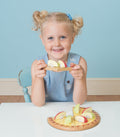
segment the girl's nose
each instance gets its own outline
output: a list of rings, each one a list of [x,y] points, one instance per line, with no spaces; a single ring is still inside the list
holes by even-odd
[[[55,40],[55,46],[60,46],[60,41],[57,37]]]

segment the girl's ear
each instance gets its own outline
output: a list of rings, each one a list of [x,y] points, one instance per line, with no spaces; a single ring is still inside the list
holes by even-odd
[[[44,41],[42,35],[40,33],[40,38],[44,46]]]
[[[72,44],[73,44],[75,37],[75,32],[72,37]]]
[[[42,35],[40,34],[39,36],[42,41]]]

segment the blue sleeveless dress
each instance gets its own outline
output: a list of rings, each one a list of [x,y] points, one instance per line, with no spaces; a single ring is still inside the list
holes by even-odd
[[[73,101],[73,93],[74,83],[74,79],[71,74],[67,71],[59,72],[48,71],[47,70],[46,75],[44,78],[45,86],[46,98],[46,102],[68,102],[66,101],[70,102]],[[71,62],[72,63],[79,64],[80,56],[80,55],[73,53],[69,53],[68,57],[67,66],[69,67]],[[38,60],[42,59],[44,60],[46,64],[48,64],[48,60],[47,53],[42,57],[38,57]]]

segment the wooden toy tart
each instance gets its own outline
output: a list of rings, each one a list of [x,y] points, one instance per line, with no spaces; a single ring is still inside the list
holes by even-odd
[[[60,67],[47,67],[44,69],[54,71],[54,72],[67,71],[71,71],[72,70],[71,67],[62,68]]]
[[[44,69],[49,70],[57,72],[66,71],[70,71],[73,69],[71,67],[67,67],[67,65],[64,61],[60,60],[57,62],[52,60],[48,60],[48,66]]]
[[[48,119],[47,119],[49,124],[53,127],[61,130],[72,131],[79,131],[89,129],[94,127],[99,124],[100,120],[100,115],[90,107],[86,108],[80,107],[80,105],[78,104],[74,107],[73,108],[73,115],[68,115],[67,117],[66,112],[62,111],[55,115],[55,117],[48,117]]]

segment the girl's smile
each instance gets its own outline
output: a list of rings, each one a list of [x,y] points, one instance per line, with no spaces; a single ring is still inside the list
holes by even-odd
[[[63,51],[65,49],[61,47],[59,48],[55,48],[55,47],[51,50],[54,52],[58,53]]]

